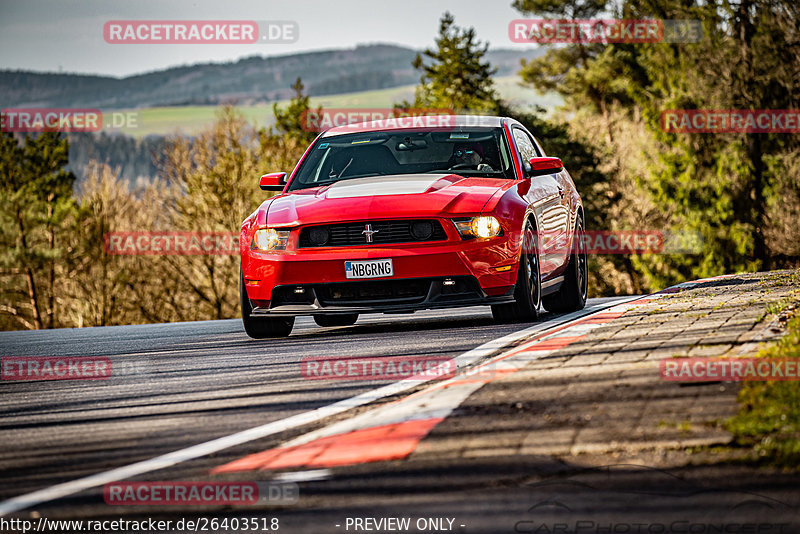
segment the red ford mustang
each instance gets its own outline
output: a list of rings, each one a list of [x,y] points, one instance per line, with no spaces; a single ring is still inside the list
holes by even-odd
[[[587,286],[586,253],[579,236],[584,224],[581,198],[559,158],[546,157],[537,140],[518,122],[510,118],[471,116],[441,116],[392,119],[333,128],[320,135],[310,146],[287,181],[285,172],[261,176],[261,189],[282,192],[267,200],[244,221],[241,230],[241,305],[244,329],[253,338],[287,336],[297,315],[311,315],[321,327],[355,324],[359,313],[407,313],[422,309],[490,305],[495,319],[503,322],[535,320],[541,303],[547,310],[560,312],[580,309],[585,305]]]

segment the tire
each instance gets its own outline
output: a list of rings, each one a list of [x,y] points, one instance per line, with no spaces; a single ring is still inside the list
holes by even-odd
[[[576,224],[572,250],[562,286],[556,293],[546,296],[542,299],[544,308],[551,312],[560,313],[576,311],[584,308],[586,303],[588,282],[588,268],[585,241],[581,238],[584,228],[583,217],[579,215]],[[574,243],[577,238],[577,247]]]
[[[252,306],[245,290],[243,274],[240,269],[240,299],[242,318],[244,328],[249,337],[257,339],[284,337],[288,336],[291,332],[295,321],[294,317],[269,318],[251,317]]]
[[[347,326],[355,324],[360,314],[355,313],[353,314],[329,315],[314,315],[313,317],[316,324],[322,327]]]
[[[533,321],[537,319],[541,302],[541,278],[540,274],[538,250],[535,231],[532,223],[528,219],[523,234],[523,249],[521,254],[514,294],[515,302],[491,306],[494,319],[498,322],[504,323],[528,321]]]

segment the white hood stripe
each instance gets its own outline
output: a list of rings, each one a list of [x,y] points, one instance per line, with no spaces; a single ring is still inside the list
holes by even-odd
[[[400,195],[409,194],[421,194],[428,190],[440,179],[448,174],[417,174],[415,175],[407,175],[380,177],[372,177],[344,180],[336,183],[328,188],[326,194],[327,198],[347,198],[373,196]]]

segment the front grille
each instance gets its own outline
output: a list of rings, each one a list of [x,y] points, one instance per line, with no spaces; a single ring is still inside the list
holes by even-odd
[[[316,293],[321,305],[344,305],[378,303],[384,304],[391,303],[418,303],[424,301],[428,294],[432,282],[428,279],[374,281],[343,283],[333,283],[316,286]]]
[[[317,303],[323,308],[329,306],[358,307],[413,306],[427,302],[434,305],[456,302],[480,300],[484,297],[477,280],[471,276],[455,276],[449,277],[378,280],[276,286],[273,290],[269,307],[313,305]]]
[[[442,241],[448,238],[439,220],[432,219],[430,220],[410,220],[374,221],[314,226],[301,228],[299,242],[299,247],[329,247],[390,244],[419,242]],[[417,222],[426,222],[432,225],[432,234],[426,238],[415,237],[412,233],[412,225]],[[327,241],[321,244],[315,244],[311,238],[311,229],[325,229],[329,232]],[[367,242],[367,238],[364,232],[368,223],[373,231],[371,243]]]

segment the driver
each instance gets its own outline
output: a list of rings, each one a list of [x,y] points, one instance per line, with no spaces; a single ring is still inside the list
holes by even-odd
[[[484,162],[484,155],[483,146],[479,143],[460,143],[455,145],[451,160],[451,167],[458,165],[473,167],[479,171],[487,171],[491,172],[495,170],[488,164]]]

